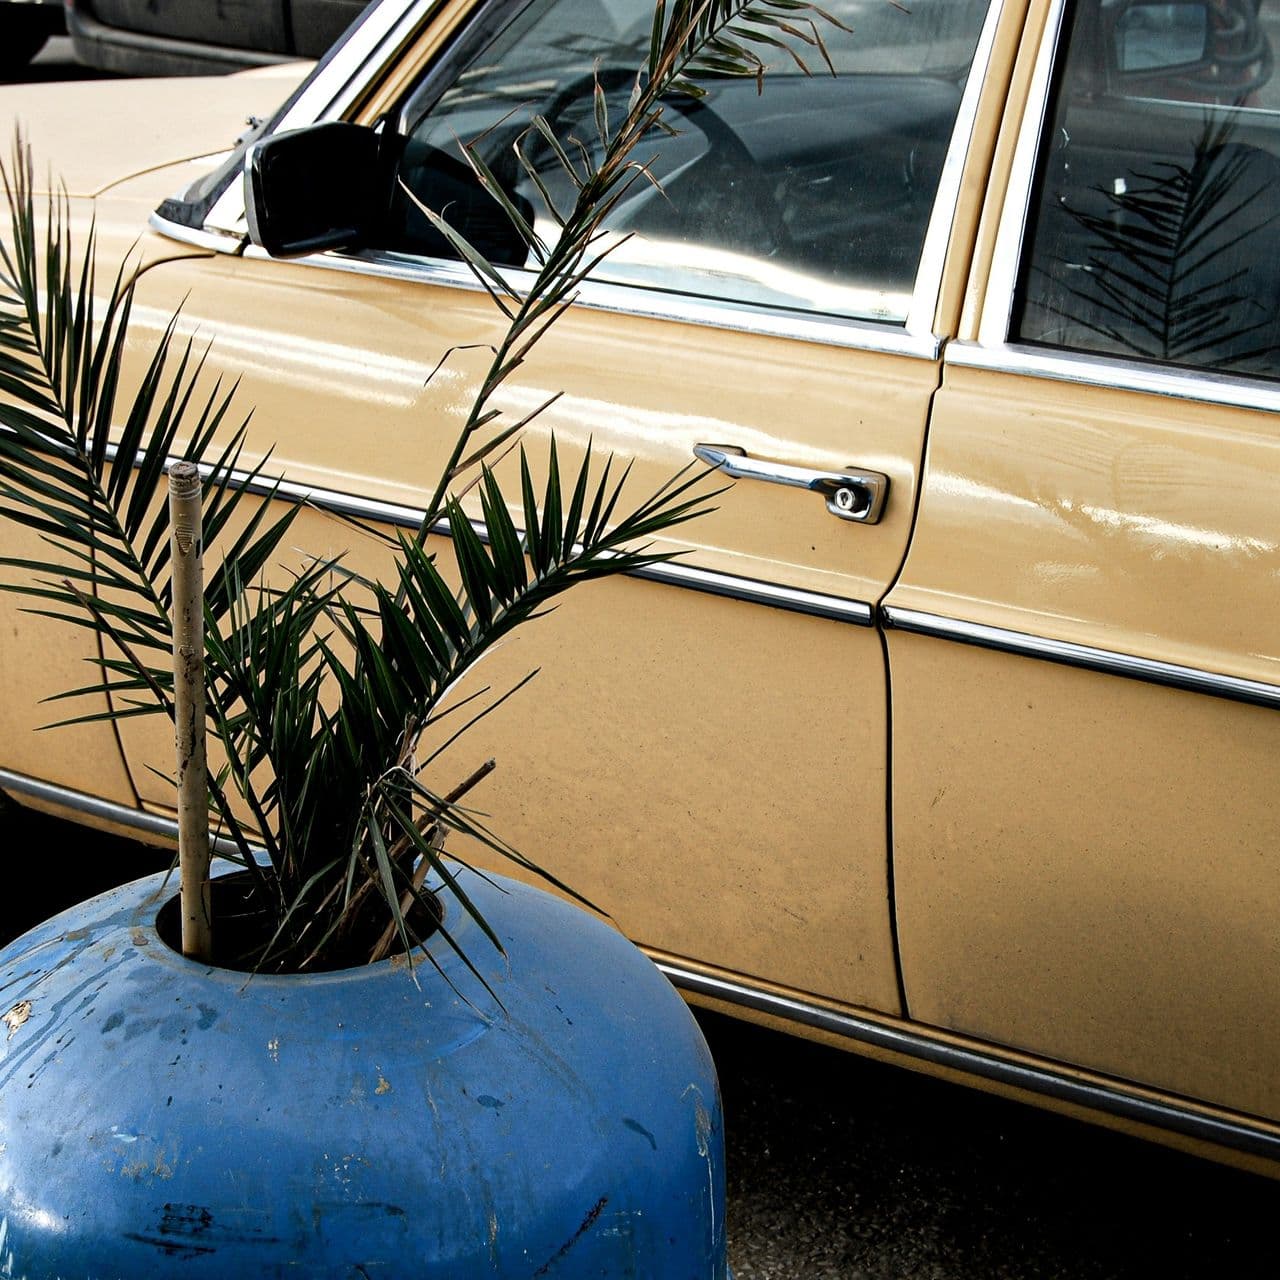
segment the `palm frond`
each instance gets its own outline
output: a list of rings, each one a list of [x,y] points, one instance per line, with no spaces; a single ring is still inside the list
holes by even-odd
[[[402,183],[404,194],[453,247],[509,323],[438,485],[427,504],[417,538],[422,542],[447,509],[449,489],[461,474],[464,457],[475,466],[486,464],[511,436],[508,424],[485,432],[502,418],[491,408],[495,394],[521,367],[530,350],[560,315],[599,261],[617,244],[600,242],[604,221],[636,181],[655,181],[647,165],[637,164],[632,155],[643,138],[662,126],[663,99],[670,94],[704,95],[698,80],[709,75],[752,78],[761,85],[766,65],[750,44],[785,48],[807,75],[809,68],[796,47],[815,50],[830,70],[831,63],[817,20],[848,31],[837,18],[805,0],[662,0],[656,5],[647,62],[634,73],[628,110],[616,126],[611,122],[599,73],[592,86],[593,119],[600,146],[598,159],[579,142],[580,158],[576,162],[548,119],[536,115],[514,145],[516,159],[539,193],[560,234],[553,246],[542,245],[479,150],[487,133],[462,145],[462,154],[484,190],[506,212],[520,238],[533,249],[534,279],[523,289],[469,241],[463,229],[452,226],[443,212],[432,210]],[[570,180],[576,196],[568,211],[556,206],[525,146],[532,137],[549,150]]]
[[[134,283],[122,266],[102,306],[95,281],[93,231],[77,268],[65,197],[51,198],[44,241],[38,236],[31,157],[19,140],[3,177],[13,243],[0,245],[0,359],[5,397],[0,403],[0,491],[3,515],[43,534],[50,558],[23,566],[41,580],[43,597],[64,606],[64,615],[83,615],[84,599],[94,598],[98,628],[110,617],[114,635],[127,637],[131,647],[168,650],[173,635],[168,610],[170,556],[161,478],[174,457],[204,460],[230,412],[234,389],[198,395],[204,361],[191,344],[176,341],[176,316],[162,334],[137,389],[123,403],[119,381],[134,296]],[[210,466],[206,542],[214,544],[247,495],[227,482],[240,461],[246,431],[242,424]],[[271,558],[296,514],[292,509],[265,527],[261,508],[232,548],[250,576]],[[170,677],[166,660],[145,667],[148,677],[162,683]],[[214,591],[210,604],[217,616],[231,606],[226,595]]]

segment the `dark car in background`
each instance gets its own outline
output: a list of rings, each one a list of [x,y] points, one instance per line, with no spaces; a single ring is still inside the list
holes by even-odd
[[[63,0],[0,0],[0,78],[5,78],[21,71],[40,50],[50,36],[64,31]]]
[[[66,22],[79,61],[100,69],[132,75],[218,74],[280,61],[321,56],[366,7],[367,0],[65,0]]]

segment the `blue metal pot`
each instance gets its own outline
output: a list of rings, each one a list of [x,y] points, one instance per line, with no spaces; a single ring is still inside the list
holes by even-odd
[[[185,961],[155,931],[163,877],[143,879],[57,916],[0,951],[0,1275],[73,1278],[305,1276],[474,1280],[485,1277],[632,1277],[664,1280],[719,1280],[726,1275],[722,1116],[712,1060],[688,1009],[647,959],[606,925],[555,898],[510,880],[465,882],[508,950],[504,960],[465,918],[447,922],[501,1001],[500,1007],[440,939],[416,966],[418,985],[402,960],[315,976],[255,977]]]

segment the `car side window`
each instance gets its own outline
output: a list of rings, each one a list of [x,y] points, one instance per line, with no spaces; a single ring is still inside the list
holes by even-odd
[[[1080,0],[1069,13],[1070,29],[1044,141],[1011,335],[1017,341],[1202,369],[1280,377],[1280,81],[1273,77],[1276,0],[1222,0],[1152,3],[1147,0]]]
[[[755,80],[708,77],[704,99],[673,95],[664,106],[671,133],[654,132],[635,158],[651,162],[661,187],[637,182],[605,224],[621,241],[594,273],[595,278],[634,287],[899,323],[905,321],[945,158],[989,0],[918,0],[907,8],[882,0],[840,0],[829,8],[851,31],[822,27],[835,75],[812,50],[809,76],[778,50],[759,93]],[[579,143],[599,157],[592,88],[598,77],[612,120],[623,116],[635,74],[647,52],[652,11],[648,0],[533,0],[456,70],[446,87],[421,92],[400,114],[404,143],[399,175],[416,197],[447,217],[488,254],[509,265],[524,265],[524,246],[507,230],[497,204],[476,191],[458,164],[458,141],[483,137],[480,153],[546,239],[549,217],[536,185],[516,162],[511,148],[537,113],[546,119],[570,151]],[[382,248],[420,256],[453,256],[411,200],[398,194]],[[564,207],[572,202],[571,185],[551,147],[531,134],[523,144],[552,200]]]

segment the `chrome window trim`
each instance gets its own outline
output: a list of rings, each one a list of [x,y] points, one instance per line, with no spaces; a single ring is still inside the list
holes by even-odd
[[[932,1037],[917,1024],[883,1022],[835,1010],[792,996],[785,996],[730,980],[687,969],[660,956],[654,961],[676,988],[818,1030],[851,1041],[959,1072],[967,1076],[1022,1090],[1117,1118],[1273,1160],[1280,1159],[1280,1136],[1270,1129],[1208,1113],[1189,1106],[1144,1096],[1096,1078],[1086,1079],[1047,1064],[1031,1064]]]
[[[156,211],[149,216],[148,225],[150,229],[169,239],[216,253],[237,253],[243,243],[243,237],[221,231],[203,230],[177,223],[163,217]]]
[[[988,370],[1270,412],[1280,411],[1280,389],[1274,381],[1242,374],[1221,374],[1208,369],[1183,368],[1132,358],[1021,343],[1010,339],[1019,269],[1031,214],[1040,144],[1048,119],[1054,72],[1064,34],[1066,0],[1052,0],[1029,91],[1027,106],[1021,123],[997,235],[976,342],[959,341],[948,344],[944,357],[947,364]]]
[[[992,348],[973,343],[954,343],[947,346],[947,364],[1095,386],[1212,403],[1251,410],[1280,412],[1280,387],[1272,380],[1238,375],[1219,374],[1209,370],[1178,369],[1122,358],[1009,343]]]
[[[900,326],[751,305],[747,303],[702,298],[599,281],[587,281],[577,290],[576,305],[642,318],[663,320],[934,361],[938,359],[942,344],[936,336],[907,334]],[[419,261],[387,254],[342,255],[323,253],[288,260],[293,264],[480,292],[484,289],[464,263],[426,258]],[[505,273],[517,289],[530,284],[533,273],[511,267]],[[248,245],[243,257],[261,261],[274,261],[261,247]]]
[[[382,63],[445,0],[416,0],[401,12],[396,0],[385,0],[364,16],[361,23],[330,59],[318,68],[288,112],[277,124],[273,132],[279,132],[338,117],[348,108],[367,79],[369,69]],[[204,225],[207,230],[238,236],[242,240],[247,237],[243,184],[233,181],[207,214]]]
[[[990,65],[1002,8],[998,0],[991,0],[977,41],[926,232],[905,324],[880,327],[867,320],[795,311],[602,282],[591,282],[579,292],[582,304],[624,314],[667,319],[934,360],[938,358],[942,343],[933,331],[945,262],[960,198],[963,172],[974,133],[981,94]],[[387,56],[399,31],[412,28],[425,19],[442,0],[418,0],[401,24],[378,41],[366,40],[363,55],[336,58],[308,86],[276,131],[335,117],[351,102],[353,80],[377,56]],[[461,287],[478,287],[468,272],[452,261],[424,259],[414,264],[394,254],[358,255],[314,254],[295,260],[303,264]],[[244,240],[247,235],[242,184],[233,183],[209,212],[204,228]],[[245,256],[267,257],[252,245]],[[167,224],[156,228],[170,234]]]
[[[875,626],[874,607],[868,602],[707,569],[676,562],[666,562],[631,571],[626,575],[665,585],[868,628]],[[242,470],[231,473],[231,486],[258,496],[272,496],[284,501],[308,505],[337,515],[417,529],[426,515],[422,508],[367,498],[356,494],[251,474]],[[472,520],[472,528],[483,542],[489,540],[483,522]],[[448,522],[439,520],[433,527],[434,534],[449,536]],[[214,469],[208,463],[200,467],[206,478]],[[108,458],[115,458],[115,446],[108,446]],[[177,459],[170,458],[165,469]]]
[[[916,283],[905,326],[907,334],[920,338],[932,336],[946,259],[960,198],[963,173],[973,138],[982,91],[988,75],[998,27],[1004,5],[998,0],[991,0],[975,50],[941,175],[917,270]]]
[[[1220,674],[1186,666],[915,610],[886,605],[879,611],[885,625],[889,628],[1061,664],[1267,708],[1280,708],[1280,685]]]
[[[1066,5],[1065,0],[1051,0],[1051,6],[1040,46],[1012,163],[979,327],[978,340],[983,346],[1003,346],[1007,340],[1013,311],[1014,296],[1026,225],[1029,217],[1040,140],[1046,123],[1053,72],[1061,39]]]

